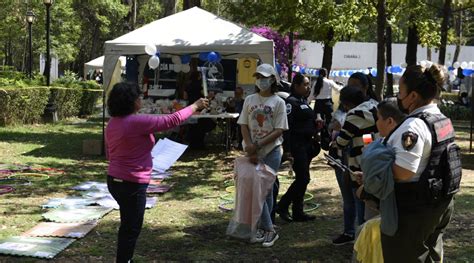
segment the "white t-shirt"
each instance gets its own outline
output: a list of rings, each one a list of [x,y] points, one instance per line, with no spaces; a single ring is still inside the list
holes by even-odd
[[[278,96],[274,95],[267,97],[263,97],[256,93],[246,97],[244,102],[242,111],[238,120],[238,124],[248,125],[252,142],[259,141],[276,129],[288,130],[288,125],[285,101]],[[258,155],[261,159],[277,146],[282,144],[283,140],[282,135],[272,143],[263,146],[258,152]],[[243,142],[243,146],[245,149],[245,142]]]
[[[386,142],[393,147],[396,155],[395,164],[416,174],[408,182],[417,182],[428,163],[430,156],[432,144],[432,136],[428,127],[422,119],[418,118],[409,118],[388,138],[390,139]],[[430,104],[419,108],[409,115],[413,115],[423,112],[435,114],[440,114],[440,111],[436,104]],[[408,150],[404,148],[404,134],[408,134],[410,132],[417,136],[417,140],[412,148],[411,146]]]
[[[308,98],[308,102],[310,103],[313,99],[331,99],[332,97],[332,89],[339,91],[343,88],[340,86],[332,80],[331,79],[323,78],[323,85],[318,96],[314,97],[314,85],[313,87]]]

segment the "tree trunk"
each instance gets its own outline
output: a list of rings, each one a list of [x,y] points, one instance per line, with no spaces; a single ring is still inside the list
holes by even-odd
[[[432,55],[431,52],[432,54],[431,49],[428,45],[426,49],[427,51],[427,59],[428,61],[432,61]]]
[[[162,0],[163,3],[162,6],[164,10],[163,17],[165,17],[174,14],[176,10],[175,11],[176,4],[176,0]]]
[[[445,0],[443,10],[443,18],[441,26],[441,41],[439,51],[439,57],[438,62],[440,65],[444,65],[445,63],[446,49],[448,36],[449,22],[450,17],[452,12],[451,7],[451,1],[453,0]]]
[[[462,42],[462,11],[460,11],[456,18],[455,22],[456,40],[456,45],[454,54],[453,59],[453,63],[457,61],[460,53]]]
[[[199,0],[183,0],[183,10],[185,10],[189,9],[193,7],[201,7],[201,1]]]
[[[378,99],[381,99],[383,91],[385,71],[385,40],[386,18],[386,0],[378,0],[377,3],[377,71],[375,92]]]
[[[327,69],[328,77],[332,67],[333,49],[332,43],[334,39],[334,32],[333,28],[330,28],[327,33],[327,37],[324,43],[323,57],[322,62],[322,67]]]
[[[390,25],[389,24],[386,28],[386,59],[387,65],[391,66],[392,64],[392,29]],[[389,97],[393,95],[393,74],[391,74],[387,73],[387,89],[385,95]]]
[[[292,80],[292,69],[293,61],[294,45],[293,47],[294,41],[294,32],[289,32],[288,37],[289,37],[288,56],[288,78],[287,76],[288,82],[291,82]]]
[[[418,38],[418,34],[416,25],[412,24],[414,25],[409,26],[408,30],[408,34],[406,50],[406,56],[405,58],[407,66],[416,65],[417,61],[417,56]]]

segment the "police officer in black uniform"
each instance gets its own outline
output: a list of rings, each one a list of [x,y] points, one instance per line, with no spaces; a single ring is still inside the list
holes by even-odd
[[[289,130],[284,133],[284,148],[285,154],[290,154],[294,160],[293,165],[293,169],[295,173],[295,179],[278,204],[276,211],[282,219],[288,222],[295,221],[301,222],[314,220],[315,216],[304,213],[304,196],[308,185],[310,181],[310,171],[309,171],[311,160],[318,154],[320,149],[318,143],[314,143],[313,137],[316,132],[315,114],[307,102],[307,98],[310,92],[309,79],[298,73],[293,79],[291,87],[291,94],[286,100],[287,111]],[[289,215],[289,207],[292,203],[292,216]]]
[[[398,99],[399,108],[409,115],[384,141],[395,150],[395,162],[392,167],[395,184],[395,192],[398,216],[398,229],[394,236],[389,236],[382,233],[381,237],[384,262],[441,262],[443,258],[443,233],[449,222],[453,211],[453,196],[459,189],[461,177],[460,149],[454,142],[454,130],[450,119],[444,116],[433,101],[437,97],[444,82],[444,73],[439,65],[434,64],[426,68],[419,66],[411,66],[407,68],[400,80]]]

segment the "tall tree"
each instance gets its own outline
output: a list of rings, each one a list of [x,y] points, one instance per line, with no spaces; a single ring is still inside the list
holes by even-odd
[[[452,14],[451,4],[452,0],[445,0],[444,2],[442,23],[441,26],[441,41],[439,50],[439,54],[438,63],[442,65],[444,65],[445,64],[446,48],[448,37],[449,21]]]
[[[386,0],[377,0],[377,71],[375,92],[380,100],[383,91],[385,71],[385,41],[386,19]]]
[[[193,7],[201,7],[201,0],[183,0],[183,10],[186,10]]]

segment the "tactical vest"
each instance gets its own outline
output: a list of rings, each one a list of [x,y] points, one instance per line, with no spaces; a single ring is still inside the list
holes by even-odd
[[[442,114],[431,114],[423,112],[406,118],[419,118],[424,121],[429,129],[432,136],[432,144],[430,156],[427,166],[422,173],[418,182],[400,183],[395,183],[395,190],[397,205],[400,211],[416,211],[427,208],[451,197],[460,190],[460,184],[462,173],[462,169],[460,157],[460,147],[454,143],[455,133],[450,119]],[[391,134],[385,140],[386,143]]]

